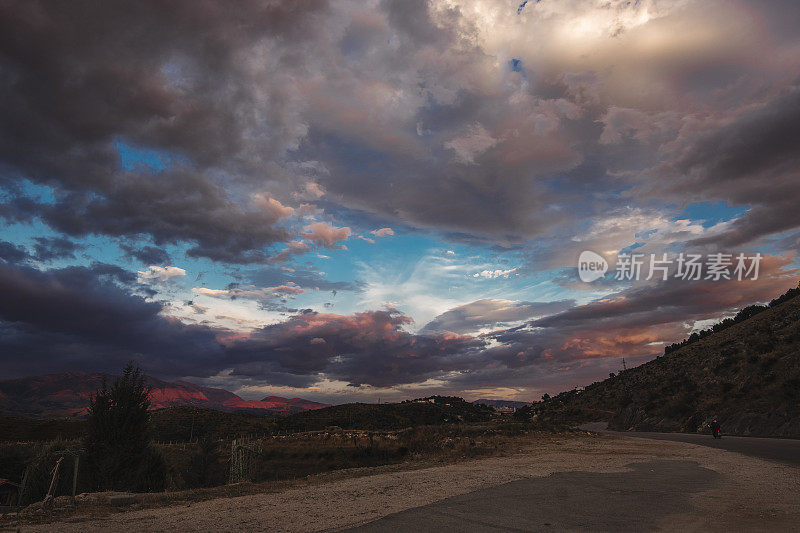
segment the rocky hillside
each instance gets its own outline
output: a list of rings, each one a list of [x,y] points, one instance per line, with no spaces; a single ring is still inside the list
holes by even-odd
[[[43,418],[81,416],[86,412],[90,396],[100,388],[105,377],[109,384],[114,381],[114,376],[76,372],[63,373],[6,380],[0,381],[0,414],[6,415]],[[151,409],[157,409],[175,406],[194,406],[231,412],[240,411],[276,415],[283,415],[311,409],[325,408],[329,405],[298,398],[288,399],[270,395],[262,400],[245,400],[233,393],[222,389],[202,386],[183,381],[167,382],[148,376],[148,384],[151,389]]]
[[[800,438],[800,291],[793,289],[756,314],[680,346],[652,361],[586,387],[584,391],[568,391],[536,405],[532,410],[538,416],[560,421],[593,420],[608,420],[612,429],[623,430],[704,432],[708,422],[716,416],[727,434]]]

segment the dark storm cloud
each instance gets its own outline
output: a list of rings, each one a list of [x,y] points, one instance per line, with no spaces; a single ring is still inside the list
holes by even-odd
[[[124,252],[126,256],[137,260],[148,265],[160,265],[168,263],[171,260],[169,254],[162,248],[151,246],[136,247],[128,244],[121,244],[120,247]]]
[[[280,111],[284,97],[279,86],[267,94],[256,91],[235,58],[243,46],[251,46],[264,36],[301,42],[308,33],[307,21],[325,8],[324,2],[242,2],[234,10],[220,4],[188,2],[151,2],[95,3],[5,2],[0,9],[0,68],[4,81],[0,86],[0,181],[20,177],[55,188],[55,204],[19,200],[3,211],[17,220],[36,215],[73,236],[99,232],[115,236],[148,234],[160,242],[195,241],[194,254],[220,260],[243,261],[264,260],[264,248],[284,239],[284,232],[262,213],[240,208],[224,193],[210,173],[162,173],[156,177],[122,172],[115,144],[119,140],[177,154],[200,166],[251,167],[283,150],[287,138]],[[269,99],[270,109],[258,109],[253,99]],[[12,183],[7,189],[21,193]]]
[[[721,182],[735,182],[745,178],[760,176],[767,171],[789,169],[800,157],[798,150],[800,143],[800,86],[793,86],[778,97],[752,111],[744,113],[733,122],[694,140],[689,152],[670,165],[678,174],[702,178],[695,183],[701,187],[710,187]]]
[[[0,259],[1,259],[10,263],[20,263],[30,258],[30,257],[26,249],[22,246],[5,241],[0,241]]]
[[[664,164],[658,171],[665,179],[655,188],[660,191],[691,197],[714,197],[724,199],[731,205],[752,205],[751,209],[720,235],[703,237],[689,241],[690,245],[714,244],[728,248],[748,243],[761,237],[788,230],[800,226],[800,210],[794,208],[794,200],[800,192],[800,86],[794,85],[763,104],[742,113],[722,126],[680,139],[677,143],[681,150],[672,161]]]
[[[279,220],[274,213],[265,210],[245,209],[228,199],[222,189],[197,173],[176,171],[159,174],[127,174],[119,176],[113,189],[102,197],[87,193],[71,193],[55,204],[42,204],[38,206],[39,215],[52,226],[70,235],[81,236],[96,232],[129,237],[148,233],[158,245],[182,240],[197,243],[186,252],[191,256],[207,257],[215,260],[242,263],[262,261],[267,257],[264,247],[288,237],[287,230],[274,224]]]
[[[234,58],[240,48],[267,36],[301,41],[308,30],[307,23],[314,14],[324,10],[325,2],[280,2],[244,1],[233,10],[222,4],[178,1],[165,5],[158,2],[72,2],[68,5],[49,2],[11,2],[4,2],[0,18],[2,66],[10,83],[4,84],[3,160],[25,169],[41,169],[30,174],[39,180],[60,179],[75,187],[84,184],[101,185],[109,182],[108,163],[118,160],[108,141],[119,135],[150,146],[181,150],[200,163],[215,164],[222,158],[238,153],[247,142],[246,117],[238,116],[252,95],[231,93],[241,67]],[[89,174],[68,172],[61,157],[70,151],[70,160],[98,170]],[[98,159],[97,149],[107,157]]]
[[[134,359],[151,373],[162,376],[211,376],[230,368],[235,376],[256,378],[274,385],[303,386],[319,380],[321,375],[355,384],[389,385],[412,382],[464,367],[468,355],[484,344],[479,339],[454,335],[414,335],[402,329],[411,319],[394,310],[359,313],[351,316],[319,314],[309,310],[291,317],[285,322],[263,328],[244,338],[225,339],[227,332],[197,325],[184,325],[180,321],[162,317],[163,306],[135,294],[135,275],[112,265],[96,263],[88,267],[70,267],[43,271],[30,267],[0,263],[0,327],[3,333],[0,346],[4,375],[9,376],[68,370],[115,371],[128,360]]]
[[[342,380],[354,385],[388,386],[421,381],[427,377],[462,368],[467,354],[483,345],[482,341],[473,338],[454,335],[415,335],[401,329],[411,321],[408,317],[394,310],[357,313],[351,316],[311,313],[297,315],[282,323],[265,327],[244,339],[232,342],[228,349],[228,359],[236,364],[234,374],[250,375],[261,371],[265,364],[277,365],[289,374],[312,376],[323,373],[331,379]]]
[[[34,239],[34,257],[40,261],[50,261],[56,259],[74,259],[76,252],[84,248],[83,246],[63,237],[38,237]]]
[[[578,158],[557,130],[541,136],[528,124],[510,125],[532,145],[526,163],[509,170],[502,162],[520,159],[527,143],[488,137],[496,123],[520,113],[503,108],[502,99],[488,99],[470,82],[494,61],[473,43],[477,29],[458,12],[422,1],[381,3],[368,25],[345,3],[332,13],[324,2],[243,2],[233,10],[214,3],[72,3],[69,7],[43,3],[8,3],[0,15],[0,66],[9,82],[0,86],[0,158],[8,172],[55,188],[55,203],[19,200],[3,211],[17,221],[36,216],[72,236],[100,233],[116,236],[146,235],[160,243],[186,241],[197,243],[191,254],[229,262],[263,261],[272,255],[266,249],[289,238],[273,221],[242,206],[242,197],[264,185],[285,195],[303,181],[285,160],[287,149],[301,148],[294,154],[324,169],[327,184],[343,206],[427,226],[476,232],[482,235],[533,233],[557,223],[556,213],[538,213],[548,200],[545,191],[531,186],[529,174],[570,167]],[[139,167],[121,171],[117,142],[160,150],[176,161],[196,166],[193,176],[184,171],[160,172],[155,178]],[[390,84],[408,101],[391,113],[376,89],[391,74]],[[363,55],[361,63],[348,63],[342,48],[330,45],[348,35],[358,35],[345,49]],[[361,171],[355,173],[346,160],[355,153],[362,154]],[[348,117],[360,114],[366,106],[383,110],[352,123]],[[548,120],[561,120],[552,108],[538,113]],[[454,102],[441,102],[441,92],[458,94]],[[499,143],[495,152],[482,156],[492,142]],[[530,99],[529,111],[545,109]],[[324,88],[316,84],[319,77],[329,80]],[[416,95],[420,83],[428,95]],[[366,153],[376,156],[373,169]],[[418,128],[432,135],[419,137]],[[444,55],[431,56],[434,47]]]
[[[0,159],[10,173],[56,187],[56,203],[16,204],[73,236],[100,233],[118,236],[148,235],[160,242],[197,242],[191,254],[231,262],[265,261],[270,245],[288,240],[286,232],[241,205],[241,198],[264,184],[286,195],[300,183],[286,154],[324,170],[318,177],[341,205],[416,225],[514,242],[547,232],[570,218],[558,205],[578,203],[584,193],[613,186],[613,179],[598,165],[578,175],[569,172],[595,152],[603,106],[594,95],[604,83],[597,70],[551,72],[532,57],[520,61],[538,75],[524,77],[510,68],[497,77],[497,58],[481,44],[479,23],[461,10],[416,0],[412,2],[385,1],[360,19],[350,4],[330,6],[323,2],[243,2],[234,10],[212,3],[179,2],[95,3],[7,3],[0,15],[0,66],[9,82],[0,86]],[[194,176],[185,172],[159,173],[156,181],[141,170],[120,171],[117,142],[159,150],[197,167]],[[736,142],[721,145],[740,159],[703,163],[703,143],[675,167],[679,172],[703,164],[712,173],[749,168]],[[777,134],[793,116],[776,114],[775,134],[755,131],[761,140],[748,147],[768,158],[791,149],[793,136]],[[208,224],[195,214],[210,212]],[[260,228],[242,236],[243,228]],[[562,179],[560,188],[547,180]],[[197,189],[197,196],[180,193]]]
[[[72,267],[43,271],[28,267],[0,263],[0,319],[3,331],[0,351],[5,376],[40,373],[44,369],[53,372],[67,370],[116,371],[129,359],[138,359],[147,370],[156,374],[176,376],[189,374],[201,375],[218,366],[222,351],[212,331],[206,328],[185,325],[160,316],[161,304],[146,301],[118,283],[134,283],[133,275],[111,265],[95,264],[90,267]]]
[[[251,194],[267,191],[287,201],[313,178],[328,192],[327,202],[383,219],[501,244],[516,244],[573,224],[575,211],[594,218],[631,200],[607,191],[653,189],[645,170],[653,157],[670,156],[662,164],[676,177],[671,195],[706,200],[728,196],[733,203],[757,203],[753,213],[731,230],[730,242],[798,226],[796,217],[773,215],[789,207],[764,195],[784,199],[796,192],[790,183],[797,139],[796,89],[757,110],[752,106],[785,85],[794,33],[776,4],[753,4],[775,41],[748,34],[731,46],[727,23],[751,24],[752,15],[724,4],[702,51],[688,51],[668,38],[647,55],[646,69],[636,51],[648,32],[629,20],[646,20],[665,36],[694,19],[705,25],[710,7],[697,1],[679,10],[655,2],[621,3],[609,10],[589,2],[546,6],[547,16],[520,16],[466,3],[457,9],[428,1],[386,1],[367,8],[357,3],[246,1],[231,9],[221,3],[160,2],[5,2],[0,16],[0,155],[2,178],[17,197],[0,208],[0,214],[16,221],[37,217],[74,237],[92,233],[151,237],[156,243],[193,242],[192,255],[236,263],[262,262],[277,256],[272,247],[292,238],[279,222],[247,204]],[[677,140],[661,131],[630,149],[631,131],[623,123],[615,144],[602,140],[602,117],[614,109],[645,114],[664,108],[663,117],[642,123],[672,122],[675,128],[711,117],[714,127],[686,127]],[[561,40],[580,14],[598,24],[597,48],[582,56]],[[120,169],[119,143],[156,151],[176,170],[159,171],[130,166]],[[18,178],[53,187],[54,201],[31,201]],[[770,180],[773,186],[753,191],[727,183],[738,176]],[[752,54],[784,60],[785,65],[753,65]],[[680,110],[665,87],[683,88]],[[714,107],[703,100],[710,94],[725,105]],[[617,17],[603,30],[609,12]],[[742,115],[729,125],[726,116]]]

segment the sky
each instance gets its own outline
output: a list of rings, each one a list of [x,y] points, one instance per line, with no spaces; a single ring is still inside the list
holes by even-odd
[[[277,395],[337,403],[389,401],[440,394],[528,401],[603,379],[611,372],[652,359],[670,345],[752,303],[766,302],[798,284],[800,161],[800,3],[788,0],[642,0],[434,1],[244,1],[234,4],[178,0],[169,2],[2,2],[0,20],[0,379],[68,371],[117,372],[131,359],[152,376],[226,388],[249,399]],[[682,277],[677,258],[690,255],[758,258],[758,274]],[[664,257],[665,275],[619,276],[624,255],[642,254],[646,274]],[[578,259],[585,250],[607,264],[592,282],[582,279]]]

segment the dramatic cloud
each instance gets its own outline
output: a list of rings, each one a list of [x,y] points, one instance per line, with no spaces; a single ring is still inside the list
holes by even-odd
[[[800,30],[800,3],[780,0],[543,0],[535,2],[391,0],[304,1],[244,0],[235,5],[191,1],[54,2],[9,0],[0,5],[0,252],[3,364],[10,374],[71,368],[109,369],[130,356],[143,359],[154,372],[302,385],[320,382],[387,387],[431,384],[454,391],[514,387],[520,392],[601,376],[621,355],[644,360],[687,333],[696,322],[718,318],[754,301],[773,297],[792,285],[800,228]],[[762,252],[767,257],[761,279],[751,283],[578,282],[575,261],[583,250],[593,250],[613,264],[620,250],[659,254],[686,251]],[[389,300],[392,310],[374,311]]]
[[[786,3],[675,2],[542,1],[516,14],[515,8],[476,0],[449,5],[417,1],[353,3],[247,1],[234,10],[178,0],[165,9],[150,2],[100,6],[79,2],[63,7],[24,2],[7,4],[0,17],[2,68],[10,82],[2,86],[1,160],[8,173],[56,190],[54,202],[34,198],[17,188],[3,213],[18,221],[37,217],[69,235],[151,236],[158,244],[189,241],[192,255],[230,262],[263,262],[274,254],[270,248],[298,237],[280,223],[297,211],[287,200],[327,201],[419,227],[466,233],[477,238],[515,242],[547,233],[571,221],[568,206],[580,206],[587,194],[633,185],[642,201],[666,184],[643,168],[671,175],[667,188],[699,200],[725,199],[762,205],[734,228],[726,243],[796,227],[798,220],[762,215],[785,208],[779,201],[794,193],[797,88],[789,84],[800,62],[792,52],[796,36],[785,24],[797,10]],[[719,189],[720,180],[755,182],[771,170],[772,199],[740,187]],[[620,198],[597,196],[588,216],[621,205]],[[316,243],[331,246],[332,236],[310,231]],[[761,27],[753,27],[753,9],[760,14]]]

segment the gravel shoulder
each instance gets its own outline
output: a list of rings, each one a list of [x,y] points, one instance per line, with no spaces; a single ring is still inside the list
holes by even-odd
[[[565,472],[615,473],[629,471],[631,464],[663,459],[692,461],[721,475],[714,487],[691,495],[692,511],[660,518],[655,529],[696,531],[761,530],[791,530],[800,522],[800,468],[726,451],[685,443],[595,434],[590,436],[535,439],[521,447],[513,455],[403,471],[378,471],[374,475],[301,483],[283,491],[217,499],[156,508],[125,511],[90,519],[74,516],[67,521],[22,527],[20,531],[207,531],[212,530],[287,531],[333,531],[365,524],[391,514],[440,501],[444,499],[519,480]]]

